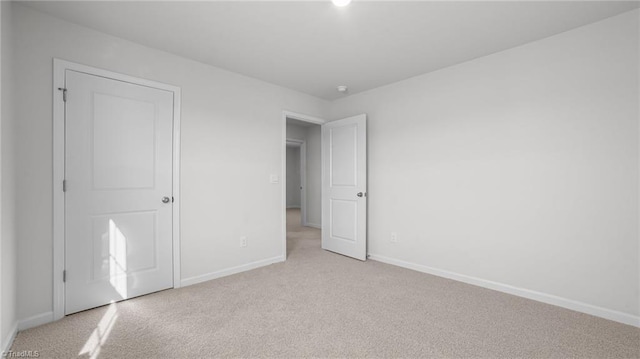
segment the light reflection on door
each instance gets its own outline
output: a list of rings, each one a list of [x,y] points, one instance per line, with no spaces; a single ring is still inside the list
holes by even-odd
[[[109,242],[109,265],[110,283],[122,298],[127,298],[127,290],[128,286],[127,279],[127,239],[111,218],[109,221],[109,232],[108,236]]]

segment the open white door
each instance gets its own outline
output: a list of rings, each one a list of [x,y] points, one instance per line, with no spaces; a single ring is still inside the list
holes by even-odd
[[[323,175],[322,206],[322,248],[334,252],[361,260],[366,260],[367,183],[366,152],[366,115],[362,114],[322,125],[322,163]]]

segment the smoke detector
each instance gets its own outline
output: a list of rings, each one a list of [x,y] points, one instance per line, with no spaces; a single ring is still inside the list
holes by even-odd
[[[337,86],[337,91],[344,94],[345,93],[348,91],[348,87],[344,85],[339,85],[341,86]]]

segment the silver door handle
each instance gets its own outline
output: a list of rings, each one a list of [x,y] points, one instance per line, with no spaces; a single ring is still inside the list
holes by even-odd
[[[359,197],[363,197],[363,192],[358,192],[357,195]]]
[[[170,198],[165,196],[165,197],[162,198],[162,203],[166,203],[165,204],[170,202],[171,200]]]

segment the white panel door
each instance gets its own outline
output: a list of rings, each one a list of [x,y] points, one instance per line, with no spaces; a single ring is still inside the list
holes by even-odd
[[[331,251],[361,260],[366,260],[366,239],[367,203],[366,188],[367,184],[366,129],[366,114],[339,120],[322,125],[323,177],[322,206],[322,248]]]
[[[65,205],[65,315],[110,303],[173,287],[172,236],[172,199],[173,93],[162,90],[74,71],[66,69],[65,78],[68,99],[65,105],[65,176],[66,180]]]

